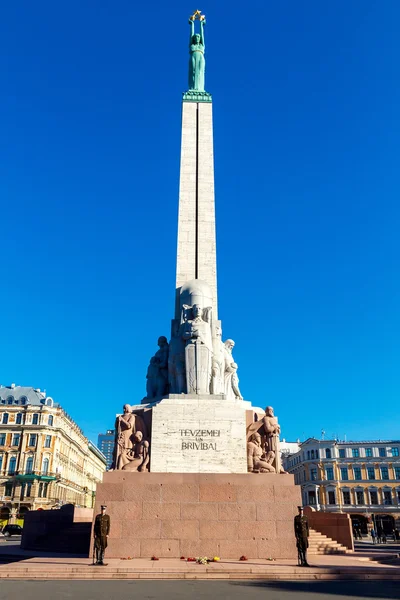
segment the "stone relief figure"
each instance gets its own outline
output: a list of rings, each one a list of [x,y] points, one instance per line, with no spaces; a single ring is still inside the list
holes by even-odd
[[[147,381],[146,389],[147,391],[147,398],[151,399],[162,396],[168,392],[168,361],[169,347],[167,339],[165,336],[161,336],[158,340],[159,349],[153,357],[151,358],[146,377]]]
[[[122,469],[124,470],[131,471],[144,472],[149,470],[149,461],[150,457],[149,452],[149,442],[143,439],[143,434],[140,430],[134,434],[134,441],[131,449],[126,455],[126,462]]]
[[[265,439],[265,452],[271,451],[274,452],[275,457],[273,463],[272,463],[277,473],[286,473],[283,468],[281,463],[280,444],[279,437],[281,429],[277,419],[274,414],[273,407],[267,406],[265,410],[265,415],[262,420]]]
[[[179,320],[174,320],[172,323],[172,335],[169,346],[168,368],[169,388],[170,393],[178,394],[185,393],[186,389],[185,360],[185,343],[179,332],[180,326]]]
[[[118,416],[115,423],[115,440],[113,462],[110,470],[118,470],[122,469],[128,461],[127,456],[132,450],[134,443],[133,437],[137,432],[141,432],[143,436],[147,436],[147,429],[143,419],[138,415],[132,413],[132,408],[129,404],[125,404],[123,408],[123,414]]]
[[[185,354],[186,376],[187,393],[200,394],[210,394],[211,372],[212,357],[213,351],[211,329],[211,307],[203,308],[197,304],[192,305],[194,306],[183,305],[182,312],[181,336],[185,342]]]
[[[204,91],[205,87],[205,59],[204,55],[205,51],[205,43],[204,32],[205,18],[196,12],[189,20],[190,27],[189,50],[190,55],[189,66],[189,89],[192,90]],[[198,17],[200,21],[200,33],[195,33],[195,21]]]
[[[225,392],[227,399],[243,399],[239,389],[239,380],[237,374],[238,365],[234,361],[232,354],[232,350],[235,344],[233,340],[229,339],[224,342],[225,351],[224,352],[225,367],[224,372],[224,384]]]
[[[222,335],[222,330],[220,326],[216,324],[215,328],[213,340],[212,372],[211,383],[211,388],[210,390],[211,394],[221,394],[225,393],[224,379],[225,363],[224,353],[225,351],[225,347],[221,339]]]
[[[275,473],[275,469],[272,465],[275,455],[274,451],[269,451],[266,453],[262,450],[261,439],[261,435],[257,432],[252,434],[247,444],[247,464],[249,472],[271,473]]]

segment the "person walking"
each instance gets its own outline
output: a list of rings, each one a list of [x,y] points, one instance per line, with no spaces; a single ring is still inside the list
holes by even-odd
[[[377,543],[376,542],[376,534],[374,529],[372,529],[371,532],[371,536],[373,544]]]
[[[104,559],[105,550],[107,547],[107,541],[110,530],[110,516],[106,512],[107,506],[102,504],[100,513],[96,515],[94,526],[94,547],[96,554],[96,565],[105,566]]]

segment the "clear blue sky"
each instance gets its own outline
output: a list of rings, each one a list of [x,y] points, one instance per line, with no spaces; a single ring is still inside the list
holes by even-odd
[[[0,149],[1,247],[1,329],[0,382],[42,387],[70,413],[92,439],[111,425],[124,402],[138,403],[144,395],[146,369],[159,335],[168,335],[173,314],[180,141],[181,94],[187,87],[187,17],[198,7],[208,16],[206,86],[213,95],[214,113],[219,293],[219,309],[225,337],[233,337],[243,395],[257,405],[273,404],[282,424],[282,435],[291,440],[327,432],[354,439],[400,438],[399,416],[400,364],[399,200],[400,102],[400,2],[365,0],[258,2],[153,2],[74,0],[61,4],[52,0],[21,0],[3,5],[0,26],[1,78]]]

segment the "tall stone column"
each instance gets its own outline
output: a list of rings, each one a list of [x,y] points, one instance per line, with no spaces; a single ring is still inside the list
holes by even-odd
[[[216,238],[215,225],[214,177],[214,162],[211,94],[204,93],[185,93],[182,111],[182,130],[178,230],[176,285],[177,290],[176,319],[180,319],[178,296],[180,287],[193,279],[199,279],[207,283],[212,290],[214,319],[218,319],[217,312]]]

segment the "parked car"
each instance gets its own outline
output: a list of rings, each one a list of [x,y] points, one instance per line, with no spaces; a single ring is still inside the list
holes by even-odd
[[[22,528],[20,525],[14,524],[8,524],[3,528],[2,533],[5,537],[10,537],[13,535],[21,535],[22,533]]]

